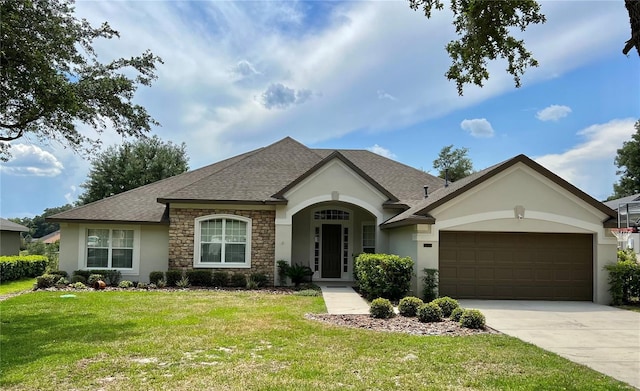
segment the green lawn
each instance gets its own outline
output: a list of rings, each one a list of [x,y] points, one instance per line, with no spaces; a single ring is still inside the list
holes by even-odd
[[[0,302],[0,387],[4,390],[121,389],[166,390],[422,390],[621,390],[630,388],[610,378],[513,338],[502,335],[482,335],[467,337],[424,337],[341,328],[303,319],[304,313],[325,311],[322,298],[242,292],[190,291],[168,292],[87,292],[77,292],[75,298],[61,298],[62,292],[39,292],[19,296]]]
[[[640,305],[638,304],[634,304],[636,305],[625,305],[615,306],[618,308],[622,309],[636,312],[640,312]]]
[[[36,282],[36,278],[25,278],[20,280],[4,282],[0,284],[0,295],[4,295],[9,294],[16,293],[27,290],[31,290]]]

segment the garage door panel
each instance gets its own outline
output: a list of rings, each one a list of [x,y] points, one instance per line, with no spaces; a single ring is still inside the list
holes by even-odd
[[[440,294],[461,298],[567,300],[592,300],[593,285],[593,235],[583,234],[500,233],[492,232],[444,232],[440,233]]]
[[[477,272],[478,278],[478,280],[493,280],[497,277],[495,277],[494,269],[490,268],[479,268]]]

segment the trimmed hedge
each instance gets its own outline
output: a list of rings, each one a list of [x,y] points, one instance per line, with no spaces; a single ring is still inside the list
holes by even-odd
[[[632,260],[620,261],[614,264],[606,265],[605,268],[609,273],[609,290],[612,296],[612,305],[618,305],[640,300],[640,264]]]
[[[466,309],[462,314],[460,318],[460,322],[461,326],[472,329],[483,329],[485,326],[485,317],[479,310],[475,309]]]
[[[150,283],[155,284],[159,283],[157,282],[164,279],[164,272],[162,271],[152,271],[149,276]]]
[[[166,281],[166,285],[169,287],[173,287],[177,286],[177,282],[181,280],[183,276],[183,271],[181,270],[169,270],[165,272]]]
[[[442,311],[444,317],[449,317],[454,309],[459,307],[458,301],[447,296],[444,296],[431,301],[440,307]]]
[[[48,257],[41,255],[29,255],[25,256],[0,256],[0,280],[1,282],[17,280],[26,277],[36,277],[41,275],[44,273],[48,263]]]
[[[74,276],[83,276],[91,285],[90,277],[93,275],[100,275],[102,279],[107,285],[117,287],[121,279],[121,271],[114,269],[94,269],[90,270],[75,270],[72,274],[72,280]]]
[[[354,270],[356,279],[363,294],[369,299],[380,297],[392,300],[397,300],[405,296],[409,290],[414,264],[413,260],[409,257],[402,258],[397,255],[381,254],[373,254],[363,253],[356,258]]]
[[[420,306],[424,304],[423,300],[417,297],[409,296],[410,297],[405,297],[401,299],[398,306],[399,314],[406,317],[415,317],[417,314],[417,310]]]
[[[390,318],[394,316],[394,311],[393,306],[389,300],[384,298],[375,298],[371,303],[369,312],[370,312],[371,317],[375,318],[386,319]]]
[[[186,276],[192,286],[207,287],[212,286],[212,274],[211,270],[205,269],[192,269],[186,271]]]

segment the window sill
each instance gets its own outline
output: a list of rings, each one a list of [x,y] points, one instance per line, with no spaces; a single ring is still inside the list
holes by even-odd
[[[235,264],[231,263],[194,263],[194,268],[198,268],[221,269],[229,268],[242,269],[250,269],[252,265],[244,263],[240,264],[240,263]]]

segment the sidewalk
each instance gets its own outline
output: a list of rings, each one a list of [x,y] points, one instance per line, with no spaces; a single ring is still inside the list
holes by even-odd
[[[357,293],[349,286],[334,286],[318,284],[321,288],[328,314],[369,314],[369,304]]]

